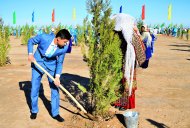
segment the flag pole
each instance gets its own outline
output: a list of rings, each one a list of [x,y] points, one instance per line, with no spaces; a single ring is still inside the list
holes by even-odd
[[[75,26],[76,21],[75,23],[76,19],[76,8],[74,6],[72,14],[73,23],[73,26]]]

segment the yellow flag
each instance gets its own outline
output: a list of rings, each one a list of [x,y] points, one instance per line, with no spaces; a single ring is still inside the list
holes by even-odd
[[[72,19],[75,20],[76,20],[76,8],[73,8]]]
[[[168,7],[168,20],[171,20],[172,16],[172,5],[171,3]]]

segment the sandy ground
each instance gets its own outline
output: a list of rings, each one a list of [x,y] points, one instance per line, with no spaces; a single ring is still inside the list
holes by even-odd
[[[138,69],[138,89],[136,93],[136,109],[133,110],[140,112],[139,119],[139,127],[142,128],[186,128],[190,128],[190,53],[190,42],[170,37],[159,36],[155,46],[155,53],[150,62],[149,68],[145,70],[141,69]],[[42,83],[44,91],[41,91],[39,101],[39,113],[36,120],[30,120],[29,98],[31,85],[30,86],[31,72],[30,64],[27,60],[27,47],[22,45],[20,39],[16,39],[12,36],[10,41],[11,47],[9,54],[11,60],[11,64],[0,68],[0,128],[78,128],[124,128],[123,117],[119,114],[109,121],[103,122],[93,122],[76,114],[79,111],[69,102],[64,94],[60,92],[61,97],[60,106],[60,115],[64,117],[65,121],[64,123],[60,123],[53,119],[52,118],[49,113],[50,95],[50,90],[46,76],[43,77]],[[89,71],[87,65],[83,60],[80,47],[74,47],[72,53],[67,55],[65,59],[63,73],[61,78],[64,85],[69,91],[81,101],[80,92],[71,82],[74,81],[86,86],[89,82]]]

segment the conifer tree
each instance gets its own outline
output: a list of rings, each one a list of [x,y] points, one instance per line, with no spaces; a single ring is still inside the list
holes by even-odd
[[[62,28],[62,26],[60,22],[55,29],[55,34],[57,34]]]
[[[27,23],[24,27],[23,25],[22,31],[23,29],[22,33],[22,37],[21,41],[23,45],[26,45],[28,41],[34,34],[34,26],[29,26]]]
[[[1,17],[0,20],[0,66],[4,66],[7,62],[8,64],[9,59],[8,56],[8,52],[10,48],[9,39],[10,34],[9,30],[9,26],[7,26],[3,25],[3,21]]]
[[[89,57],[88,64],[90,68],[90,85],[93,96],[94,105],[93,106],[93,114],[98,115],[103,117],[103,118],[107,116],[110,105],[113,102],[118,98],[115,93],[115,92],[120,86],[120,81],[122,77],[121,66],[122,68],[122,54],[120,49],[120,45],[121,43],[119,38],[117,34],[114,33],[114,23],[111,19],[110,21],[110,17],[112,10],[110,6],[110,0],[87,0],[86,5],[87,3],[87,9],[88,13],[92,15],[91,27],[89,27],[93,29],[88,31],[89,40],[87,40],[87,42],[89,46],[88,57]]]
[[[137,27],[140,31],[141,29],[141,28],[143,25],[144,24],[141,18],[140,17],[137,21]]]

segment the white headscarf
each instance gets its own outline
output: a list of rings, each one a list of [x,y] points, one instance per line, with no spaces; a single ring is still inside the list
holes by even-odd
[[[114,19],[115,21],[115,30],[118,31],[122,31],[123,36],[127,43],[127,49],[125,57],[125,69],[124,76],[127,80],[127,81],[129,88],[129,96],[131,95],[133,82],[134,73],[135,61],[135,53],[134,48],[132,44],[133,30],[135,22],[135,21],[134,17],[131,16],[127,14],[119,13],[120,14],[116,14],[110,19]]]
[[[146,43],[147,47],[151,47],[152,38],[149,32],[143,32],[142,35],[142,40],[146,39],[147,37],[147,42]]]
[[[143,39],[147,38],[147,42],[146,43],[147,47],[151,47],[152,37],[151,36],[149,31],[148,33],[148,29],[147,25],[143,25],[145,28],[145,32],[143,32],[141,38],[142,36],[142,40],[145,40]]]

